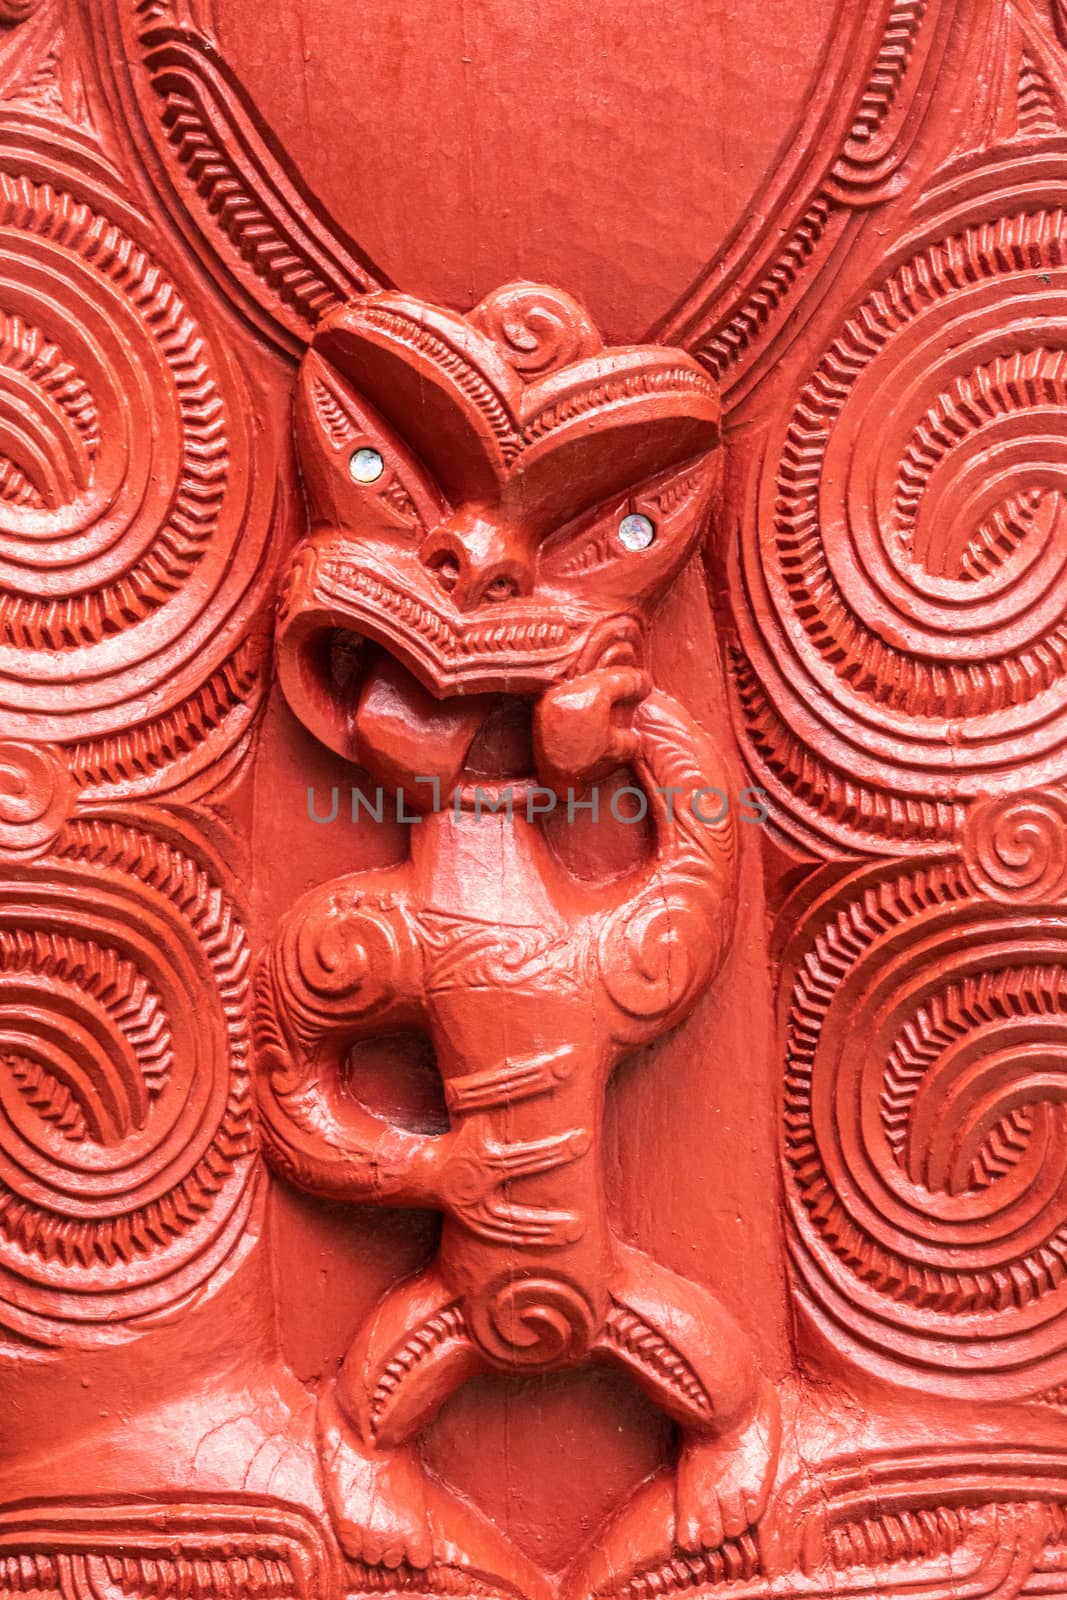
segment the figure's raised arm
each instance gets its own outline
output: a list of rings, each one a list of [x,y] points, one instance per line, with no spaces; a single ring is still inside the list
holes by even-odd
[[[642,1043],[682,1019],[722,962],[735,912],[737,860],[736,826],[726,766],[718,747],[678,703],[660,691],[649,691],[647,676],[636,669],[609,668],[584,675],[547,694],[539,707],[535,727],[540,773],[558,790],[570,783],[592,783],[623,763],[629,764],[646,796],[656,832],[652,858],[638,876],[619,886],[621,904],[605,917],[598,938],[598,959],[605,985],[619,1012],[617,1035],[621,1043]]]
[[[641,1043],[683,1019],[722,963],[736,911],[737,838],[727,770],[716,744],[674,700],[654,690],[637,708],[633,720],[635,747],[631,763],[641,786],[646,792],[655,828],[654,856],[640,889],[615,915],[599,941],[600,964],[605,983],[620,1012],[619,1041]]]

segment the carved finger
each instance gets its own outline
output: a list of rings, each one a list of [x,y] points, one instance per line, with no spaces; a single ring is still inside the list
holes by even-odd
[[[631,724],[636,706],[647,694],[651,685],[647,674],[635,668],[613,668],[584,674],[547,692],[535,710],[534,739],[539,777],[547,785],[558,790],[575,782],[592,782],[631,758],[635,747]]]
[[[409,1538],[406,1549],[406,1558],[409,1565],[415,1568],[422,1569],[428,1568],[432,1564],[433,1558],[432,1538],[428,1529],[426,1531],[412,1534]]]
[[[744,1503],[744,1497],[739,1493],[721,1495],[719,1502],[722,1526],[726,1537],[740,1537],[749,1525],[749,1518]]]
[[[638,668],[612,668],[594,675],[608,681],[612,690],[612,699],[615,704],[635,705],[647,696],[651,688],[651,680],[647,672]]]
[[[712,1503],[702,1508],[703,1515],[699,1518],[694,1514],[679,1514],[676,1534],[677,1542],[681,1549],[693,1551],[716,1548],[722,1544],[725,1536],[718,1502],[713,1499]]]

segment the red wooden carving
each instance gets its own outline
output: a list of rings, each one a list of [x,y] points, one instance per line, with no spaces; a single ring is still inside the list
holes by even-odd
[[[612,1236],[603,1189],[603,1096],[615,1063],[683,1019],[717,968],[734,909],[735,845],[729,808],[697,816],[684,801],[724,775],[716,748],[677,704],[651,689],[643,668],[646,613],[691,553],[707,512],[718,438],[718,392],[697,364],[657,347],[605,351],[582,311],[560,293],[521,283],[492,296],[466,319],[397,295],[381,295],[325,320],[302,374],[296,426],[313,534],[296,552],[282,598],[278,673],[293,708],[319,737],[402,794],[429,788],[404,866],[338,878],[310,892],[286,918],[263,975],[261,1108],[268,1155],[290,1181],[340,1200],[440,1208],[446,1220],[432,1264],[391,1290],[358,1333],[337,1383],[320,1397],[320,1437],[328,1499],[344,1549],[369,1564],[429,1566],[434,1552],[414,1438],[458,1386],[482,1372],[545,1373],[589,1358],[616,1361],[680,1426],[676,1538],[685,1549],[716,1548],[760,1518],[777,1449],[777,1404],[738,1325],[716,1298]],[[625,763],[633,767],[636,800],[654,816],[650,857],[622,881],[582,882],[553,856],[537,819],[552,798],[598,807],[583,791]],[[353,1101],[345,1076],[350,1045],[419,1026],[430,1033],[452,1126],[440,1136],[406,1134]],[[432,473],[418,471],[400,444],[401,429]],[[532,730],[514,714],[518,695],[532,711]]]
[[[349,1600],[383,1594],[561,1600],[910,1594],[932,1600],[1067,1594],[1067,14],[1060,0],[743,0],[724,6],[359,6],[335,0],[0,0],[0,1395],[0,1600]]]

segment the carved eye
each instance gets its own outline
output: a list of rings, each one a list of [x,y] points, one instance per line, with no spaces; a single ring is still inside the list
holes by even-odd
[[[620,542],[627,551],[637,552],[649,548],[655,540],[655,525],[649,517],[638,513],[631,513],[621,519],[618,526],[618,534]]]
[[[370,484],[375,482],[382,476],[384,469],[384,458],[375,448],[361,447],[353,451],[349,459],[349,472],[355,482],[361,484]]]

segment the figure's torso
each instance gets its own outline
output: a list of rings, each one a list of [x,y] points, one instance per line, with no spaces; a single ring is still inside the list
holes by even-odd
[[[453,1180],[468,1203],[445,1217],[440,1258],[442,1269],[459,1293],[479,1299],[501,1278],[556,1278],[580,1289],[600,1318],[612,1251],[603,1188],[601,1140],[605,1086],[614,1059],[607,1002],[596,1004],[593,918],[576,924],[573,913],[574,889],[552,859],[539,829],[517,814],[511,818],[451,810],[424,818],[413,846],[413,868],[425,888],[424,908],[416,915],[425,957],[427,1019],[454,1131],[462,1136],[466,1155]],[[498,1180],[472,1218],[468,1197],[483,1189],[491,1174]]]

